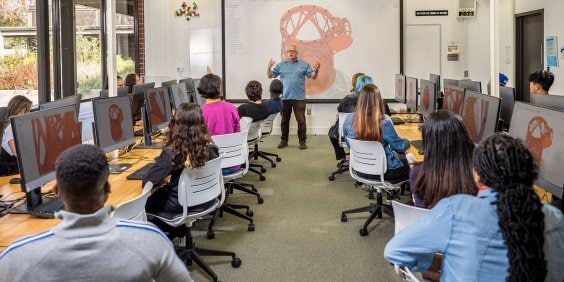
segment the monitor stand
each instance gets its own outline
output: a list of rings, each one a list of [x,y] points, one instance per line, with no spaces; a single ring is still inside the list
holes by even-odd
[[[141,111],[142,111],[143,127],[143,140],[144,140],[143,144],[139,145],[137,148],[145,149],[149,148],[150,149],[161,149],[163,144],[162,142],[153,142],[152,140],[152,136],[151,127],[145,107],[143,107]]]
[[[41,187],[39,187],[29,192],[26,192],[25,196],[26,198],[26,202],[14,208],[10,211],[10,213],[19,214],[25,214],[29,213],[29,208],[31,207],[35,207],[43,203],[46,203],[52,200],[54,198],[51,198],[45,197],[41,195]]]

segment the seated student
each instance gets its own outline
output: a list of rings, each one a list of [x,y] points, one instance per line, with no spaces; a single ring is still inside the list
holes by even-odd
[[[30,112],[32,104],[32,101],[26,97],[21,95],[17,95],[10,99],[7,108],[7,113],[5,118],[2,122],[3,135],[2,136],[2,146],[0,158],[0,175],[10,175],[17,174],[19,171],[17,163],[17,153],[10,119],[12,116],[16,116],[26,114]]]
[[[202,106],[203,115],[210,135],[219,135],[240,132],[239,115],[237,109],[233,104],[221,100],[222,95],[221,86],[221,79],[219,76],[212,74],[206,74],[201,79],[197,90],[202,97],[206,99],[206,104]]]
[[[431,208],[441,199],[456,194],[476,195],[477,191],[472,172],[472,156],[475,146],[460,116],[448,110],[438,110],[429,115],[422,127],[422,136],[425,160],[420,164],[413,166],[410,172],[410,186],[416,207]]]
[[[410,145],[409,141],[398,136],[392,123],[391,119],[384,114],[384,107],[380,92],[377,86],[373,84],[367,84],[360,90],[355,113],[348,116],[343,125],[344,136],[352,139],[372,141],[377,141],[382,144],[386,154],[387,164],[387,170],[384,176],[385,180],[403,179],[407,179],[409,174],[410,167],[405,159],[400,159],[398,152],[404,152]],[[372,178],[376,177],[371,175],[358,174],[362,176]]]
[[[252,80],[246,85],[245,89],[246,95],[249,100],[249,103],[241,104],[238,108],[238,113],[239,117],[251,117],[253,122],[263,120],[270,115],[270,110],[267,104],[262,102],[261,98],[262,96],[262,87],[259,81]]]
[[[109,217],[112,206],[104,206],[110,192],[110,185],[108,181],[109,170],[106,156],[102,150],[96,146],[80,144],[68,149],[59,156],[56,162],[56,183],[54,190],[62,199],[66,210],[55,213],[57,218],[61,218],[62,222],[50,230],[13,242],[0,256],[1,281],[192,281],[187,268],[177,256],[170,241],[158,228],[148,223],[130,221]]]
[[[530,91],[531,94],[541,94],[548,95],[549,90],[552,85],[554,81],[554,76],[551,72],[547,71],[541,69],[532,73],[529,75]]]
[[[116,82],[116,87],[124,87],[125,83],[123,78],[121,76],[117,75]],[[102,90],[107,90],[109,88],[109,84],[107,76],[105,81],[103,85]]]
[[[123,85],[129,87],[128,93],[132,93],[133,86],[135,85],[139,85],[142,83],[140,78],[138,74],[136,73],[131,73],[127,75],[125,79],[125,84]]]
[[[148,199],[146,205],[146,210],[151,213],[156,213],[162,211],[174,213],[178,213],[184,211],[178,200],[178,184],[183,168],[198,168],[204,166],[208,160],[217,158],[219,155],[218,148],[213,144],[208,132],[200,107],[196,104],[183,103],[178,108],[169,123],[169,129],[166,134],[163,149],[160,155],[155,159],[155,163],[144,178],[142,182],[143,186],[149,181],[159,188]],[[215,201],[209,203],[205,203],[200,206],[206,207]]]
[[[278,79],[274,79],[270,84],[270,89],[269,87],[270,95],[270,99],[265,101],[269,108],[270,112],[270,114],[275,114],[280,112],[282,108],[282,105],[281,96],[283,92],[283,86],[282,82]]]
[[[533,156],[521,141],[507,135],[497,134],[488,137],[475,151],[473,165],[475,182],[479,189],[477,197],[469,195],[455,195],[441,200],[425,215],[418,221],[395,235],[388,243],[384,252],[385,258],[394,264],[406,266],[415,271],[436,270],[440,265],[441,273],[440,281],[563,281],[564,277],[564,219],[561,212],[552,206],[542,204],[533,188],[533,184],[538,174]],[[438,252],[443,254],[441,263],[433,259],[433,254]]]
[[[355,110],[359,91],[367,84],[372,84],[373,82],[372,78],[361,73],[356,73],[358,74],[353,75],[353,87],[350,94],[344,97],[340,102],[337,108],[338,113],[353,113]],[[337,115],[337,119],[335,123],[329,130],[329,137],[334,149],[336,159],[339,165],[346,161],[346,154],[344,150],[340,145],[339,135],[338,137],[339,123],[338,114]]]

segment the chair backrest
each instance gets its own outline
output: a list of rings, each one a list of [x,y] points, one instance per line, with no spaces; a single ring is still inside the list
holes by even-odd
[[[400,230],[402,230],[418,221],[421,217],[429,211],[428,209],[419,208],[414,206],[407,205],[396,201],[392,201],[392,205],[394,213],[395,227],[395,231],[396,235]]]
[[[250,127],[252,122],[252,118],[248,117],[242,117],[239,122],[240,124],[240,131],[248,131]]]
[[[249,129],[248,130],[247,143],[251,145],[257,144],[260,139],[261,135],[261,121],[251,122]]]
[[[248,155],[247,136],[247,132],[243,131],[244,132],[232,133],[233,134],[216,135],[212,136],[213,142],[218,146],[220,154],[224,155],[223,156],[221,167],[223,168],[227,168],[248,163]],[[248,169],[248,164],[245,168]]]
[[[350,145],[350,169],[359,172],[372,175],[381,175],[383,180],[383,176],[387,169],[386,156],[384,149],[381,143],[377,141],[366,141],[347,138]]]
[[[221,193],[224,189],[221,167],[223,157],[221,154],[219,157],[209,161],[202,167],[197,169],[187,168],[183,169],[179,180],[178,189],[178,199],[179,203],[184,209],[184,215],[187,214],[189,207],[196,206],[213,200],[217,198],[221,195],[221,204],[224,200],[224,193]]]
[[[340,145],[343,148],[347,146],[344,137],[344,136],[343,126],[345,119],[350,115],[355,113],[345,113],[339,112],[338,115],[338,119],[339,123],[338,126],[339,126],[338,130]]]
[[[153,187],[153,182],[147,182],[144,187],[141,194],[135,198],[128,201],[122,203],[116,207],[111,217],[121,218],[130,220],[147,221],[145,210],[146,201],[150,195],[151,190]]]
[[[273,127],[273,122],[276,117],[279,114],[277,113],[273,113],[275,114],[270,114],[267,118],[262,121],[261,125],[262,137],[265,137],[270,135],[272,131]]]

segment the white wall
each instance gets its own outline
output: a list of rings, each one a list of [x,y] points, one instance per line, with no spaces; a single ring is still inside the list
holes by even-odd
[[[558,36],[558,43],[559,47],[564,45],[564,17],[562,17],[562,13],[564,10],[564,1],[546,0],[515,0],[515,14],[522,13],[542,9],[544,9],[544,36]],[[564,95],[564,64],[564,59],[559,59],[559,67],[551,67],[551,72],[553,72],[555,76],[555,81],[549,92],[554,95]],[[513,33],[515,32],[513,27]],[[545,60],[545,66],[546,64],[546,58]]]

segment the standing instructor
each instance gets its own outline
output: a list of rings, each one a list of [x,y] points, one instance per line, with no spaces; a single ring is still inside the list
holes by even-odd
[[[298,51],[296,45],[288,45],[286,48],[287,59],[277,64],[271,59],[268,64],[267,71],[268,78],[279,77],[283,84],[283,93],[282,102],[283,100],[281,127],[282,134],[280,143],[277,148],[285,148],[288,144],[289,126],[292,109],[295,113],[296,120],[298,124],[298,136],[300,145],[300,149],[307,149],[306,140],[306,124],[305,111],[306,107],[305,94],[305,76],[312,79],[317,79],[320,63],[317,61],[312,68],[307,62],[298,59]]]

